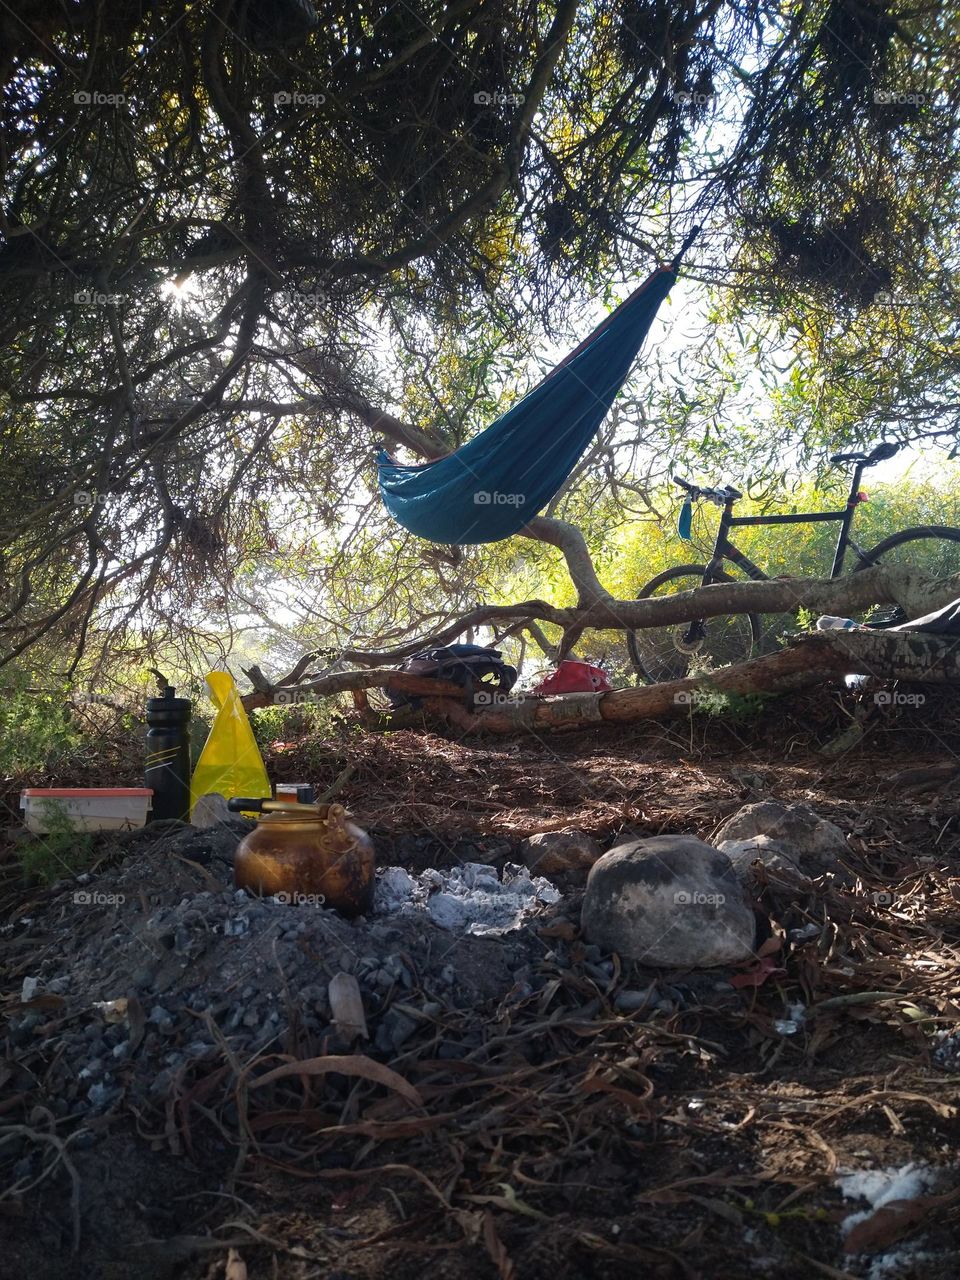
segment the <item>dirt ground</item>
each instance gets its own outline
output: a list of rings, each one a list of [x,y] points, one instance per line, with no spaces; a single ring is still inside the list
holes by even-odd
[[[41,1084],[11,1093],[13,1044],[0,1071],[0,1207],[7,1274],[77,1279],[418,1280],[422,1277],[533,1280],[759,1276],[945,1280],[960,1275],[957,1092],[960,1076],[960,956],[960,780],[931,772],[960,754],[956,707],[939,699],[899,714],[823,695],[781,702],[739,726],[700,718],[618,732],[602,729],[545,740],[463,742],[411,730],[379,737],[349,727],[335,740],[276,744],[267,761],[273,778],[332,786],[358,822],[377,833],[378,849],[414,870],[469,860],[474,842],[498,839],[511,849],[531,832],[571,825],[594,833],[606,847],[627,834],[694,833],[706,839],[742,804],[768,797],[805,802],[849,836],[848,886],[770,874],[757,887],[757,905],[771,921],[774,939],[767,962],[740,973],[659,973],[616,961],[609,976],[586,962],[577,924],[582,881],[566,884],[561,910],[542,932],[537,988],[457,1013],[456,1035],[471,1031],[477,1046],[460,1057],[439,1056],[439,1028],[427,1026],[392,1056],[369,1052],[416,1091],[416,1101],[340,1062],[343,1075],[294,1075],[261,1093],[249,1087],[259,1064],[224,1058],[153,1107],[118,1107],[74,1133],[43,1104]],[[841,1196],[837,1172],[899,1169],[913,1164],[927,1181],[884,1210]],[[14,872],[11,847],[3,864],[1,923],[9,927],[39,900]],[[673,1012],[618,1012],[616,993],[654,981],[673,994]],[[41,1149],[30,1186],[4,1154]],[[862,739],[822,754],[862,714]],[[17,975],[3,984],[5,1012],[20,998]],[[840,1226],[857,1209],[867,1213],[855,1232]]]

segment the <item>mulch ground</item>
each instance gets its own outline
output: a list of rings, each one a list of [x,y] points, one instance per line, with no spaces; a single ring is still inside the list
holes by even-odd
[[[469,837],[516,841],[534,831],[574,825],[610,842],[623,832],[711,834],[740,805],[768,796],[807,803],[849,834],[851,885],[805,884],[771,872],[756,894],[774,929],[767,962],[724,991],[710,974],[659,973],[616,962],[609,975],[586,963],[577,928],[577,888],[568,885],[567,909],[545,930],[536,990],[465,1013],[481,1042],[459,1060],[438,1058],[436,1028],[426,1028],[380,1064],[401,1078],[368,1078],[356,1061],[342,1062],[339,1076],[290,1074],[266,1089],[249,1088],[264,1063],[224,1060],[164,1105],[106,1116],[79,1140],[26,1092],[0,1102],[0,1206],[11,1273],[56,1277],[396,1280],[423,1276],[536,1280],[813,1275],[938,1280],[958,1275],[957,1090],[960,1068],[939,1035],[960,1027],[960,784],[941,767],[956,761],[960,743],[953,705],[863,717],[863,738],[836,756],[820,753],[864,708],[824,696],[774,704],[760,719],[730,726],[703,719],[535,740],[466,743],[410,730],[383,737],[350,730],[334,740],[279,744],[267,755],[271,776],[332,789],[363,826],[420,841],[408,861],[452,865]],[[939,1172],[936,1190],[869,1217],[845,1244],[840,1222],[859,1205],[839,1195],[837,1170],[899,1168],[911,1162]],[[676,994],[673,1012],[618,1012],[616,995],[655,979]],[[32,1186],[4,1165],[4,1140],[11,1135],[47,1152]],[[2,919],[11,920],[36,898],[6,863]]]

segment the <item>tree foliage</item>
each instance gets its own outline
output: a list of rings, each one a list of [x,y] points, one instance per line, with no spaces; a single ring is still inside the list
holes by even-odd
[[[296,23],[296,0],[40,1],[1,12],[0,401],[4,480],[0,493],[0,620],[5,661],[27,652],[69,674],[85,649],[128,660],[185,635],[205,650],[256,620],[284,628],[283,603],[317,584],[336,636],[391,639],[454,614],[507,574],[553,572],[551,554],[538,548],[521,571],[514,543],[486,555],[413,543],[385,525],[375,495],[372,460],[378,419],[358,409],[357,395],[412,423],[440,448],[453,446],[524,389],[538,345],[565,341],[584,296],[607,305],[624,283],[672,252],[694,219],[706,226],[690,272],[713,309],[700,336],[661,351],[605,428],[555,509],[576,516],[613,494],[622,518],[650,509],[652,491],[677,451],[739,451],[765,474],[782,467],[783,447],[879,433],[895,419],[913,434],[952,428],[956,405],[956,256],[948,237],[957,214],[957,29],[953,10],[864,0],[673,0],[423,3],[318,3],[312,29]],[[762,399],[767,423],[758,432],[728,409]]]

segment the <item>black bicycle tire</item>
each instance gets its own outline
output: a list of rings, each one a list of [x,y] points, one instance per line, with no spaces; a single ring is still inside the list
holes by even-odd
[[[960,543],[960,528],[940,525],[912,526],[888,536],[864,554],[866,559],[858,562],[853,569],[854,574],[873,567],[873,558],[884,554],[894,548],[910,541],[929,539]],[[901,624],[907,620],[906,614],[901,610],[896,610],[889,616],[875,621],[871,621],[866,624],[882,630]]]
[[[960,542],[960,528],[952,526],[934,525],[927,525],[908,528],[888,536],[864,554],[868,561],[877,555],[881,555],[897,546],[909,541],[928,538],[956,542]],[[859,572],[871,567],[869,563],[861,561],[855,565],[853,572]]]
[[[707,568],[702,565],[678,565],[663,571],[647,582],[637,594],[636,599],[645,599],[662,583],[681,576],[703,576]],[[636,673],[643,683],[651,685],[661,682],[651,677],[644,666],[638,650],[635,630],[627,630],[626,635],[628,655]],[[760,637],[759,615],[746,611],[743,616],[747,617],[750,623],[753,645],[757,644]],[[738,580],[720,570],[714,574],[714,581],[731,583]]]

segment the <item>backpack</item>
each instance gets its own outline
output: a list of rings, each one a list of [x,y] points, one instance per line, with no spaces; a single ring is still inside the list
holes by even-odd
[[[470,644],[456,644],[422,651],[405,660],[398,669],[404,673],[449,681],[459,685],[472,694],[481,693],[506,695],[517,681],[517,669],[505,663],[499,650]],[[393,710],[404,706],[417,707],[421,701],[418,696],[388,691]]]

